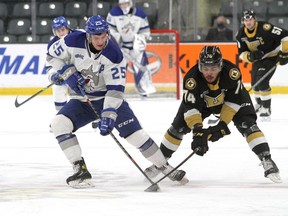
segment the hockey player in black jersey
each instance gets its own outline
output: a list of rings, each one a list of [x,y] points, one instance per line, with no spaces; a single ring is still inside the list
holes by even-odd
[[[184,135],[193,131],[193,140],[190,147],[199,155],[202,156],[209,150],[208,141],[215,142],[226,135],[231,134],[227,125],[232,121],[240,133],[245,137],[249,147],[259,158],[264,168],[264,176],[277,183],[281,182],[278,169],[275,163],[271,158],[270,149],[265,136],[256,123],[257,116],[249,94],[243,85],[242,80],[241,73],[235,64],[227,60],[223,59],[220,49],[216,46],[205,46],[201,51],[198,64],[191,68],[184,78],[183,83],[183,95],[181,104],[171,126],[164,135],[160,148],[166,158],[170,158],[180,145]],[[217,125],[206,128],[203,127],[203,120],[212,114],[218,115],[220,120]],[[151,177],[155,177],[160,171],[153,165],[144,170]]]
[[[267,22],[257,21],[256,16],[253,10],[247,10],[243,12],[242,21],[244,26],[240,28],[236,36],[236,39],[238,43],[238,51],[241,59],[248,63],[252,63],[251,86],[252,86],[277,64],[283,65],[288,63],[288,31],[279,27],[273,25]],[[260,118],[265,121],[270,120],[271,110],[271,90],[269,82],[276,69],[276,66],[266,78],[253,88],[256,104],[254,105],[256,112],[260,114]]]

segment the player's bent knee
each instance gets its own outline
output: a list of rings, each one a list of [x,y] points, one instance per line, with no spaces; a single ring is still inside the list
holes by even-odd
[[[243,122],[245,123],[240,124],[242,125],[237,126],[237,127],[240,132],[244,137],[248,137],[250,134],[261,131],[258,126],[255,122],[251,122],[247,123]]]
[[[68,134],[72,132],[73,130],[73,124],[71,120],[65,116],[63,115],[57,115],[52,119],[51,124],[51,128],[56,138],[57,136],[64,134]]]
[[[141,147],[150,137],[149,136],[146,132],[145,130],[141,129],[137,131],[130,135],[126,138],[127,142],[136,147],[137,148]]]

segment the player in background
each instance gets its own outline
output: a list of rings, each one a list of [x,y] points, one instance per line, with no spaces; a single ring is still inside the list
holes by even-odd
[[[143,156],[158,167],[165,174],[174,169],[168,163],[157,145],[141,126],[133,112],[124,98],[124,93],[126,81],[126,67],[127,63],[119,47],[114,41],[110,39],[109,27],[105,20],[100,16],[92,16],[87,20],[86,25],[85,32],[74,32],[59,40],[50,46],[47,56],[47,61],[51,63],[54,68],[60,68],[57,72],[52,73],[49,77],[50,81],[60,85],[68,84],[68,91],[70,99],[51,121],[51,127],[60,147],[67,158],[72,165],[75,173],[66,180],[67,184],[73,187],[88,187],[93,186],[91,179],[92,177],[86,166],[82,155],[81,148],[75,133],[78,129],[98,118],[96,114],[91,108],[80,90],[84,90],[97,112],[101,118],[99,129],[102,136],[108,135],[115,128],[119,133],[120,137],[125,138],[128,143],[139,149]],[[184,179],[185,172],[181,170],[176,170],[168,177],[174,181],[180,181]],[[97,140],[95,140],[95,145],[97,144]]]
[[[107,17],[107,21],[110,27],[111,34],[121,48],[127,61],[131,61],[133,66],[133,72],[135,83],[136,88],[140,96],[147,96],[155,92],[156,90],[152,82],[150,70],[147,69],[148,59],[145,51],[147,42],[146,41],[150,35],[150,29],[147,17],[143,10],[141,8],[133,6],[132,0],[119,0],[119,5],[111,9]]]
[[[244,26],[240,28],[236,36],[240,58],[249,63],[252,63],[251,86],[252,86],[259,80],[272,68],[277,64],[284,65],[288,63],[288,31],[273,25],[267,22],[259,21],[256,18],[256,13],[252,10],[243,11],[242,22]],[[271,92],[270,81],[276,69],[275,69],[261,82],[253,88],[256,104],[254,105],[256,112],[260,114],[261,120],[266,121],[270,121],[271,109]]]
[[[54,36],[50,42],[49,41],[47,49],[56,41],[60,39],[68,34],[73,31],[69,26],[69,24],[66,18],[62,16],[53,19],[52,24],[52,29]],[[66,104],[68,99],[67,96],[67,85],[57,85],[57,84],[52,86],[52,92],[54,100],[54,103],[56,111],[58,111]],[[53,73],[53,68],[47,63],[46,62],[47,73],[50,74],[48,73]]]
[[[205,46],[200,53],[198,64],[194,65],[185,76],[183,82],[183,97],[180,106],[171,126],[164,135],[160,148],[166,158],[170,158],[180,145],[184,135],[193,131],[193,139],[191,145],[192,150],[198,155],[202,156],[209,150],[208,141],[216,142],[226,135],[230,134],[228,124],[232,121],[240,133],[245,137],[249,147],[259,158],[264,168],[264,176],[269,178],[274,182],[281,182],[278,169],[271,157],[269,146],[265,136],[258,126],[256,122],[257,117],[249,94],[242,82],[241,73],[235,64],[227,60],[223,59],[220,49],[216,46]],[[217,125],[206,128],[203,127],[203,120],[212,114],[219,115],[220,120]],[[153,165],[145,170],[146,174],[151,177],[158,175],[159,170]]]

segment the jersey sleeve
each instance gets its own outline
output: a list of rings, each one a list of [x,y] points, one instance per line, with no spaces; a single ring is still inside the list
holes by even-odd
[[[200,80],[194,75],[195,67],[193,67],[185,76],[183,80],[183,92],[182,101],[184,105],[184,119],[188,127],[191,129],[196,125],[203,125],[203,121],[202,116],[200,111],[201,109],[202,100],[199,93],[198,89],[200,84]]]
[[[224,103],[221,109],[220,116],[220,120],[224,121],[227,124],[229,124],[237,112],[240,110],[241,106],[245,101],[245,96],[243,94],[246,90],[242,82],[242,78],[240,70],[236,67],[231,67],[225,68],[224,71],[222,69],[222,73],[226,73],[221,77],[222,79],[223,85],[223,89],[225,89],[225,96]]]

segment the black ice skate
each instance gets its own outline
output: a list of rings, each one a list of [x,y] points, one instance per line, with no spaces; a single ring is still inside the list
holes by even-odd
[[[68,185],[74,188],[83,188],[94,187],[93,183],[91,181],[92,176],[91,175],[87,169],[84,159],[83,157],[82,160],[81,160],[74,162],[73,166],[74,174],[68,178],[67,179],[66,181]]]
[[[260,154],[259,157],[261,161],[261,164],[259,165],[263,165],[264,171],[265,169],[264,176],[268,178],[272,181],[276,183],[280,183],[282,182],[281,178],[279,174],[279,170],[277,166],[273,160],[271,159],[271,155],[269,154],[265,154],[264,152],[264,156]]]
[[[172,166],[167,163],[167,164],[159,168],[154,165],[152,165],[149,167],[145,169],[145,172],[149,178],[154,178],[158,176],[161,172],[165,175],[169,173],[173,168]],[[175,171],[171,173],[168,177],[171,181],[176,181],[182,184],[185,184],[189,182],[189,181],[185,176],[186,172],[182,170],[175,170]]]
[[[271,108],[267,108],[261,107],[259,111],[260,117],[262,122],[263,121],[271,121]]]

